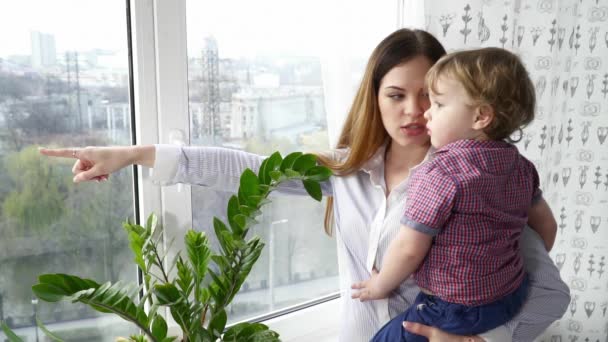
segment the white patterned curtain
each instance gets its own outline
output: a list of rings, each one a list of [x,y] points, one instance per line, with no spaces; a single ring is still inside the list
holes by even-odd
[[[541,177],[541,186],[558,222],[558,237],[551,256],[561,270],[562,277],[571,289],[572,301],[564,317],[549,328],[537,341],[602,342],[608,341],[608,274],[604,275],[608,269],[608,160],[608,0],[511,0],[455,1],[431,0],[424,2],[425,28],[441,40],[448,50],[492,46],[503,47],[521,55],[536,87],[538,101],[536,121],[526,129],[519,144],[520,151],[536,164]]]

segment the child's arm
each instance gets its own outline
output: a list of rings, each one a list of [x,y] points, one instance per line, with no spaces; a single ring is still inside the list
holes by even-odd
[[[528,216],[528,225],[539,234],[543,240],[547,251],[551,251],[556,238],[557,228],[557,224],[551,210],[546,201],[542,197],[529,209]]]
[[[401,225],[400,230],[396,237],[389,245],[380,273],[374,273],[370,279],[359,283],[353,284],[351,288],[359,291],[352,294],[351,298],[357,298],[361,301],[380,299],[385,298],[414,272],[419,266],[424,259],[431,246],[432,240],[432,236],[413,229],[406,225]]]

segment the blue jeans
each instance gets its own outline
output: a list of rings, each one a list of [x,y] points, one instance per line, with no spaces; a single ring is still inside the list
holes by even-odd
[[[421,292],[409,309],[395,317],[382,327],[371,340],[375,342],[393,342],[397,341],[418,342],[428,342],[427,338],[410,333],[403,328],[402,323],[405,321],[421,323],[427,325],[437,327],[443,331],[459,335],[475,335],[495,328],[504,324],[513,318],[526,300],[528,289],[528,277],[526,276],[520,286],[512,293],[492,303],[473,307],[444,301],[434,296],[428,295]]]

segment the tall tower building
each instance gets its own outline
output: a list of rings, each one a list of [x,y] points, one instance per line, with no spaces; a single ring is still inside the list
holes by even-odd
[[[203,118],[201,124],[201,135],[210,137],[214,140],[222,138],[222,131],[220,113],[220,98],[219,61],[217,41],[211,37],[206,39],[205,45],[202,52],[202,65],[203,95],[204,109]]]
[[[31,43],[31,59],[32,67],[37,68],[41,68],[48,67],[56,65],[56,50],[55,39],[53,35],[44,33],[37,31],[30,31]]]

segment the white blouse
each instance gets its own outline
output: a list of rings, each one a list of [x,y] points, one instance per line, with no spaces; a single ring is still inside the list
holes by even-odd
[[[397,234],[405,205],[407,180],[398,185],[387,197],[384,176],[384,146],[357,172],[347,177],[333,177],[322,185],[324,195],[334,195],[334,213],[342,302],[340,336],[339,340],[345,342],[368,341],[389,319],[406,310],[413,301],[419,290],[410,278],[387,299],[363,302],[351,299],[351,284],[368,278],[373,267],[380,269],[390,242]],[[541,239],[533,230],[526,228],[522,235],[521,246],[527,271],[530,277],[529,297],[521,311],[514,319],[505,325],[482,335],[486,341],[512,341],[530,342],[564,314],[570,301],[569,289],[560,277],[559,271],[548,255]],[[264,157],[245,152],[216,147],[183,147],[172,145],[156,145],[156,158],[151,179],[164,185],[180,183],[211,187],[229,191],[237,191],[241,172],[247,168],[257,171]],[[307,194],[299,181],[281,187],[280,192],[295,194]],[[334,157],[343,159],[348,151],[334,150]],[[414,166],[409,175],[416,171]]]

